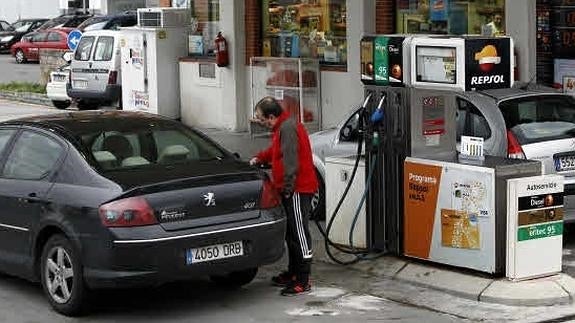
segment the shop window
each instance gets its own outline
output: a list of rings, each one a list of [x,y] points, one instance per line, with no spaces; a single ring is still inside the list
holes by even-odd
[[[347,65],[347,39],[346,35],[347,15],[346,0],[263,0],[262,21],[263,40],[262,47],[262,56],[316,58],[324,65]]]
[[[192,12],[193,30],[190,36],[190,53],[195,55],[210,56],[215,55],[215,48],[214,41],[220,29],[220,0],[191,0],[190,5],[189,3]]]
[[[396,0],[397,16],[397,32],[402,33],[450,34],[458,35],[467,34],[479,34],[489,36],[505,35],[504,6],[505,0],[476,0],[458,1],[436,0]]]

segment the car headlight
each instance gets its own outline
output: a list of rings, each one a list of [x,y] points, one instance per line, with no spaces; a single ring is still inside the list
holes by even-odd
[[[1,37],[0,42],[7,42],[11,41],[14,37],[15,36],[6,36],[2,38]]]

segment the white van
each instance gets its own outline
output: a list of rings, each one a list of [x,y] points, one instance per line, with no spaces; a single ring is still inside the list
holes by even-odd
[[[122,96],[121,83],[121,78],[120,31],[112,30],[97,30],[85,32],[82,36],[73,56],[70,67],[70,80],[67,90],[68,96],[76,101],[79,109],[85,109],[96,108],[102,105],[111,105],[121,108],[121,100]]]

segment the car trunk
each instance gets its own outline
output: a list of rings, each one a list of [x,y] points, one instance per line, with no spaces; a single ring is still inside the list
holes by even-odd
[[[84,45],[82,42],[92,41],[92,48],[90,51],[86,50],[88,56],[80,57],[76,55],[75,59],[72,63],[72,76],[71,85],[74,90],[85,90],[97,92],[104,92],[109,81],[110,75],[110,59],[99,60],[93,59],[98,49],[97,45],[101,37],[85,37],[89,40],[82,40],[80,45]]]
[[[557,173],[568,177],[575,176],[575,138],[570,138],[568,139],[563,139],[533,143],[522,145],[523,151],[527,159],[538,160],[543,164],[544,169],[544,173],[548,174]]]
[[[567,177],[575,176],[575,100],[570,96],[559,94],[548,94],[544,95],[529,96],[511,99],[500,103],[500,108],[505,120],[511,146],[516,146],[514,153],[524,154],[525,158],[540,161],[546,174],[558,173]],[[520,147],[519,151],[516,145],[512,143],[517,143]]]
[[[157,220],[164,229],[170,231],[246,220],[260,217],[260,199],[264,175],[254,169],[234,161],[220,161],[215,167],[213,162],[199,162],[195,165],[187,165],[183,167],[172,167],[168,169],[160,167],[156,170],[147,169],[143,172],[136,169],[126,171],[105,173],[104,175],[124,187],[126,191],[117,199],[132,197],[144,197],[153,210]]]

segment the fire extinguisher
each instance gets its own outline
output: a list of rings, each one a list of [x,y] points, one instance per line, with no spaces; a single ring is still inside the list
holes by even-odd
[[[215,45],[216,63],[218,67],[225,67],[229,65],[229,57],[227,43],[226,39],[222,36],[221,32],[217,32],[219,33],[215,39]]]

